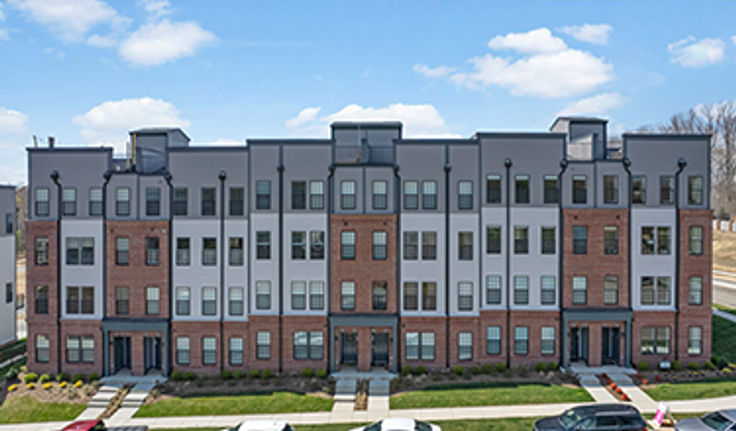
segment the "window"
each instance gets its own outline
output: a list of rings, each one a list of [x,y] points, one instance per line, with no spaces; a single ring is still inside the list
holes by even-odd
[[[688,176],[688,205],[703,205],[703,177],[699,176]]]
[[[117,237],[115,240],[115,261],[116,265],[123,266],[129,265],[129,237]]]
[[[689,231],[689,253],[692,255],[703,255],[703,226],[690,226]]]
[[[217,263],[217,239],[213,237],[206,237],[202,239],[203,248],[202,249],[202,266],[215,266]]]
[[[146,266],[155,266],[159,265],[159,237],[148,237],[145,239],[146,253]]]
[[[6,220],[6,233],[8,234],[12,234],[13,232],[14,214],[12,213],[8,213],[7,212],[5,222]]]
[[[587,204],[587,179],[585,175],[573,175],[572,180],[572,185],[573,189],[572,196],[572,204]]]
[[[604,305],[618,305],[618,276],[604,276]]]
[[[244,187],[231,187],[229,193],[229,216],[244,216]],[[242,339],[241,344],[242,346]]]
[[[306,209],[306,181],[292,181],[291,186],[291,210],[301,210]]]
[[[202,315],[209,316],[213,316],[217,314],[216,297],[216,287],[202,287]]]
[[[203,337],[202,342],[202,361],[203,365],[214,365],[216,362],[216,341],[215,337]]]
[[[670,227],[657,227],[657,234],[658,254],[669,255],[670,253]]]
[[[498,175],[488,175],[486,179],[486,203],[501,203],[501,177]]]
[[[310,259],[319,260],[324,259],[324,231],[310,231]]]
[[[556,281],[555,276],[549,275],[541,276],[540,280],[541,298],[541,305],[554,305],[556,302]]]
[[[469,210],[473,208],[473,183],[470,181],[458,181],[458,210]]]
[[[689,292],[688,296],[690,305],[702,305],[702,277],[699,276],[695,277],[689,277]]]
[[[341,259],[346,260],[351,260],[355,259],[355,235],[356,235],[354,231],[341,231]]]
[[[473,308],[473,286],[471,282],[458,282],[458,311],[471,311]]]
[[[243,339],[240,337],[229,337],[229,364],[235,366],[243,364]]]
[[[617,255],[619,247],[618,236],[618,226],[604,226],[604,254],[609,255]]]
[[[176,264],[179,266],[186,266],[190,265],[191,254],[190,253],[190,239],[186,237],[178,237],[176,241],[177,246],[176,257]]]
[[[491,305],[496,305],[501,303],[501,275],[487,275],[486,278],[486,304]]]
[[[62,215],[67,216],[75,216],[77,212],[77,204],[76,189],[69,187],[64,187],[62,190]]]
[[[408,310],[412,311],[414,310],[418,310],[418,283],[414,282],[405,282],[403,292],[403,304],[404,310]]]
[[[50,343],[48,335],[37,334],[35,340],[35,354],[36,362],[44,363],[49,362]]]
[[[403,244],[403,250],[404,260],[418,260],[418,232],[414,231],[405,231],[403,234],[404,239]]]
[[[118,187],[116,190],[116,216],[130,216],[130,189],[126,187]]]
[[[291,256],[292,260],[306,260],[306,231],[291,231]]]
[[[372,256],[374,260],[385,260],[387,257],[387,233],[384,231],[374,231],[373,233]]]
[[[356,193],[355,189],[356,185],[355,181],[341,181],[341,209],[356,209]]]
[[[486,332],[486,353],[490,355],[497,355],[501,353],[501,326],[488,326]]]
[[[514,355],[528,355],[528,344],[529,340],[528,327],[523,326],[519,327],[514,327]]]
[[[585,305],[587,302],[587,278],[584,276],[573,276],[573,305]]]
[[[312,332],[298,331],[294,333],[294,360],[319,360],[323,359],[323,332]]]
[[[115,310],[117,315],[128,315],[130,310],[129,293],[129,287],[115,287]]]
[[[435,358],[435,334],[428,332],[418,333],[420,332],[407,332],[405,336],[406,352],[406,360],[420,360],[433,361]]]
[[[618,176],[614,175],[604,175],[603,178],[603,204],[618,204],[619,199],[618,194]]]
[[[436,310],[437,305],[437,284],[434,282],[422,282],[422,309],[426,311],[431,311]]]
[[[146,315],[158,315],[160,310],[160,292],[158,287],[146,287]]]
[[[641,335],[641,354],[669,354],[670,348],[670,327],[643,327]]]
[[[671,227],[666,226],[661,226],[656,228],[656,242],[655,239],[655,228],[650,226],[643,226],[641,229],[641,254],[646,255],[657,254],[666,255],[670,254]]]
[[[641,279],[641,305],[663,305],[670,305],[671,291],[671,281],[670,277],[661,277],[643,276]]]
[[[518,276],[514,276],[514,305],[525,305],[529,303],[529,276],[520,276],[516,275]]]
[[[670,277],[657,277],[657,305],[670,305],[671,287],[671,281]]]
[[[43,285],[41,286],[35,286],[35,296],[34,298],[35,302],[35,314],[48,314],[49,292],[48,286]]]
[[[341,284],[341,308],[344,310],[351,310],[355,309],[355,286],[354,282],[350,281],[343,281]]]
[[[35,188],[35,200],[34,205],[35,211],[35,215],[40,217],[44,217],[49,215],[49,189],[45,187]]]
[[[35,240],[35,265],[42,266],[48,264],[48,238],[42,237],[37,237]]]
[[[671,205],[675,203],[675,177],[670,175],[668,176],[660,176],[660,204],[665,205]]]
[[[229,266],[243,266],[244,262],[244,246],[242,237],[229,237]]]
[[[541,355],[553,355],[555,352],[555,327],[541,327]]]
[[[702,328],[693,326],[688,328],[688,355],[702,355]]]
[[[422,184],[423,188],[422,193],[422,209],[437,209],[437,181],[424,181]]]
[[[323,181],[310,181],[310,209],[324,209],[324,185]]]
[[[173,214],[177,216],[186,216],[188,213],[188,189],[184,187],[178,187],[173,189]]]
[[[270,231],[256,231],[256,259],[271,259],[271,246]]]
[[[372,306],[373,310],[387,310],[387,283],[384,281],[374,281],[372,284]]]
[[[310,293],[310,304],[309,306],[311,310],[320,310],[324,309],[324,282],[320,281],[312,281],[309,283]]]
[[[228,300],[229,308],[229,316],[244,316],[244,289],[241,287],[230,287],[228,292],[229,296]]]
[[[458,256],[459,260],[473,260],[473,232],[458,232],[458,247],[459,245]]]
[[[646,177],[642,176],[632,176],[631,182],[632,196],[632,203],[637,204],[646,204]]]
[[[418,209],[418,181],[404,181],[404,209]]]
[[[206,187],[201,189],[201,216],[214,216],[216,212],[215,210],[216,200],[216,188]]]
[[[518,204],[526,204],[530,202],[530,187],[529,183],[530,181],[528,175],[515,175],[515,202]]]
[[[541,227],[541,254],[556,254],[556,242],[555,227]]]
[[[66,359],[68,363],[73,363],[84,362],[89,363],[94,362],[94,338],[90,337],[66,336]]]
[[[256,209],[261,210],[266,210],[270,209],[271,205],[271,182],[268,180],[256,180]]]
[[[189,287],[182,287],[180,286],[176,288],[176,314],[178,315],[185,316],[190,315],[191,304],[190,300],[191,296]]]
[[[180,365],[188,365],[190,362],[190,346],[189,337],[176,337],[176,363]]]
[[[514,250],[515,254],[528,254],[529,247],[528,246],[528,226],[514,226]]]
[[[473,353],[472,332],[460,332],[458,335],[458,360],[472,360]]]
[[[266,280],[262,280],[260,281],[256,281],[256,310],[269,310],[271,307],[271,282]]]
[[[93,187],[89,189],[89,204],[88,210],[90,216],[101,216],[103,213],[103,192],[101,187]]]
[[[544,175],[544,203],[551,204],[558,203],[558,178],[553,175]]]
[[[77,237],[68,237],[66,240],[66,265],[94,265],[94,238],[88,237],[79,238]]]
[[[161,196],[160,197],[161,192],[159,187],[150,187],[145,189],[146,197],[146,216],[159,216],[160,214],[161,200],[160,202]]]
[[[387,209],[387,181],[373,181],[372,186],[372,205],[373,209]]]
[[[291,308],[294,310],[306,310],[306,281],[291,281]]]
[[[11,283],[6,283],[6,303],[12,303],[13,301],[13,284]]]
[[[257,359],[270,359],[271,355],[271,336],[270,332],[263,331],[259,331],[256,335],[256,355]]]
[[[430,231],[422,232],[422,260],[436,260],[437,254],[437,236],[436,232]]]
[[[501,254],[501,226],[487,226],[486,232],[487,236],[486,241],[486,250],[487,254]]]
[[[587,227],[578,225],[573,227],[573,254],[587,254]]]
[[[641,278],[641,301],[642,305],[654,305],[655,301],[655,278],[646,276]]]
[[[649,227],[643,226],[641,229],[641,254],[645,255],[649,255],[654,254],[655,244],[654,239],[654,227]]]

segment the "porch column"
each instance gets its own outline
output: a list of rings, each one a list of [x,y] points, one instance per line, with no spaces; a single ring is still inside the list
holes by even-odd
[[[103,328],[103,376],[107,376],[110,374],[109,367],[109,354],[110,348],[109,341],[110,343],[109,336],[109,331]]]
[[[169,376],[169,328],[167,324],[164,328],[163,337],[163,344],[162,367],[162,371],[164,376]]]

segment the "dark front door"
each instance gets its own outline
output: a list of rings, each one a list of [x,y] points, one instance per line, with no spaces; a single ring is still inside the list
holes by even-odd
[[[389,333],[376,333],[372,335],[372,349],[371,366],[388,366],[389,362]]]
[[[601,352],[602,356],[601,361],[603,365],[618,365],[620,356],[620,329],[616,327],[617,328],[602,327],[602,345]]]
[[[144,337],[144,370],[147,371],[151,369],[161,369],[161,338],[157,337]]]
[[[358,348],[357,343],[357,334],[353,333],[342,333],[341,338],[341,364],[350,365],[357,365],[357,352]]]
[[[114,372],[116,373],[122,369],[129,369],[131,366],[131,342],[130,337],[114,337]]]
[[[570,334],[570,362],[583,361],[587,364],[588,360],[588,328],[572,328]]]

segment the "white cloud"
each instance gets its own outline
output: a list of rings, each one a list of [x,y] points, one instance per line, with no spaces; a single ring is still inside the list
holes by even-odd
[[[456,69],[451,67],[445,66],[438,66],[433,68],[425,64],[417,64],[413,66],[413,70],[418,73],[427,77],[432,78],[437,78],[445,76],[455,71]]]
[[[4,4],[2,3],[0,3],[0,21],[5,21],[4,6]]]
[[[88,144],[95,145],[106,144],[114,146],[115,150],[120,153],[124,152],[124,145],[130,130],[143,127],[186,127],[191,123],[181,117],[180,111],[171,103],[160,99],[155,99],[148,97],[133,99],[126,99],[104,102],[94,107],[87,112],[73,118],[73,122],[82,127],[82,135]]]
[[[112,28],[119,29],[127,25],[130,20],[122,16],[105,2],[98,0],[76,0],[72,1],[62,0],[9,0],[8,4],[13,7],[24,12],[33,20],[50,28],[52,32],[65,41],[77,41],[83,39],[86,33],[96,26],[102,24],[109,24]]]
[[[5,41],[9,40],[9,36],[8,31],[4,29],[0,29],[0,40],[4,40]]]
[[[0,135],[19,135],[27,132],[28,118],[26,115],[19,111],[0,106]]]
[[[732,36],[731,39],[734,44],[736,44],[736,35],[734,36]]]
[[[217,39],[214,34],[203,29],[194,21],[172,23],[165,19],[157,23],[150,23],[143,26],[127,37],[120,46],[119,51],[120,56],[133,65],[146,66],[158,65],[184,57],[194,55],[196,51],[203,46],[213,42]]]
[[[704,38],[697,41],[692,35],[667,46],[667,50],[672,54],[671,62],[686,67],[702,67],[720,62],[724,58],[725,43],[721,39],[713,38]]]
[[[170,2],[167,0],[139,0],[138,4],[142,6],[149,15],[151,20],[156,20],[168,15],[172,14],[172,8]]]
[[[556,114],[559,115],[599,115],[604,114],[623,105],[626,99],[618,93],[614,92],[612,93],[604,93],[581,99],[570,104]]]
[[[563,50],[567,48],[566,44],[559,38],[552,35],[549,29],[544,27],[523,33],[509,33],[504,36],[496,36],[488,42],[488,47],[492,49],[503,50],[513,50],[522,53],[534,53],[553,52]]]
[[[112,34],[104,36],[99,35],[95,34],[88,37],[87,41],[86,41],[89,45],[101,48],[109,48],[117,45],[118,41],[116,36]]]
[[[214,141],[206,142],[192,142],[192,145],[201,146],[238,146],[242,147],[246,144],[244,140],[240,140],[228,138],[221,138]]]
[[[609,24],[584,24],[579,26],[565,26],[560,30],[564,33],[570,35],[576,39],[585,42],[603,45],[607,44],[609,36],[613,29]]]
[[[308,107],[301,110],[296,117],[290,119],[286,121],[285,126],[292,128],[297,127],[309,122],[315,121],[317,116],[321,109],[321,107]]]

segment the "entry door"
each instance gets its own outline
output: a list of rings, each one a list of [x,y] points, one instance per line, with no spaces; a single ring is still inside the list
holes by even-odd
[[[570,337],[571,341],[570,354],[570,362],[581,361],[588,362],[588,328],[572,328]]]
[[[620,356],[620,329],[616,327],[617,328],[602,327],[602,347],[601,352],[602,356],[601,360],[602,364],[611,365],[618,365]]]
[[[341,363],[348,365],[357,365],[357,352],[358,348],[357,343],[357,335],[354,333],[342,333],[341,338]]]
[[[372,355],[371,366],[388,366],[389,362],[389,333],[376,333],[372,335]]]
[[[114,337],[114,364],[115,368],[114,372],[116,373],[122,369],[129,368],[131,367],[131,356],[130,337]]]
[[[144,337],[144,368],[146,372],[150,369],[157,369],[161,368],[161,339],[158,337]]]

